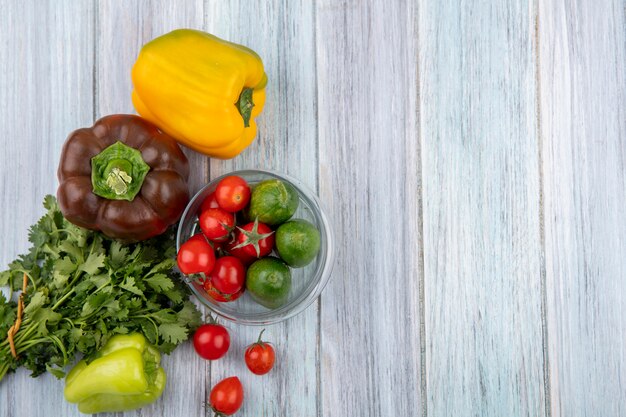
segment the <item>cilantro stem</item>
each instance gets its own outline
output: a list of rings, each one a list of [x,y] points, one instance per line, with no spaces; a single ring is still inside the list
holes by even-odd
[[[53,310],[53,311],[61,305],[68,297],[74,293],[74,288],[71,288],[62,298],[57,301],[54,306],[52,306],[51,310]]]
[[[2,381],[2,380],[8,371],[9,369],[9,364],[5,362],[6,363],[1,364],[0,367],[0,381]]]
[[[70,230],[65,228],[58,228],[60,229],[53,230],[48,233],[53,234],[57,234],[61,232],[64,232],[70,234],[75,240],[79,240],[79,236],[77,234]]]
[[[22,345],[17,348],[16,349],[18,353],[27,349],[33,346],[43,342],[48,342],[50,341],[46,338],[41,338],[37,339],[33,339],[28,341]]]
[[[150,321],[153,325],[155,329],[155,333],[158,337],[159,332],[158,327],[155,321],[148,317],[145,318]]]
[[[14,339],[14,343],[18,346],[23,339],[27,338],[31,333],[32,335],[33,330],[37,330],[35,325],[29,325],[30,320],[28,319],[28,323],[25,319],[22,323],[23,325],[21,328],[22,331],[18,331],[17,335]],[[0,348],[10,345],[9,344],[8,340],[4,340],[0,345]]]
[[[66,351],[65,347],[59,338],[52,334],[51,334],[47,337],[52,341],[58,346],[62,353],[64,358],[64,363],[68,363],[67,349]]]
[[[34,293],[37,289],[36,281],[33,278],[29,272],[29,271],[21,269],[14,270],[24,274],[28,277],[30,285],[33,287],[33,291]]]

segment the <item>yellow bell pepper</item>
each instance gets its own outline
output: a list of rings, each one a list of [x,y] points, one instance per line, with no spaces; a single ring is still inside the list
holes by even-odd
[[[132,100],[137,112],[181,143],[201,153],[218,158],[227,159],[236,156],[252,142],[256,135],[257,128],[255,119],[262,111],[265,101],[265,87],[267,79],[261,59],[255,52],[246,47],[225,41],[205,32],[187,29],[179,29],[159,37],[144,45],[132,70],[133,91]]]

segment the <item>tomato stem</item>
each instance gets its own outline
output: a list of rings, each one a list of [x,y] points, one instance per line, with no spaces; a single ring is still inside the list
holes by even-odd
[[[218,322],[216,318],[210,313],[208,315],[208,322],[211,324],[218,324]]]
[[[258,232],[258,225],[259,227],[258,217],[255,219],[253,227],[251,231],[247,231],[241,227],[237,227],[240,232],[247,238],[245,240],[232,248],[234,249],[238,249],[248,245],[252,245],[256,251],[257,257],[260,257],[260,248],[259,243],[260,241],[269,237],[274,234],[274,230],[268,233],[262,234]]]
[[[262,346],[263,344],[262,340],[261,340],[263,332],[264,334],[265,329],[262,329],[258,337],[258,339],[256,343]]]

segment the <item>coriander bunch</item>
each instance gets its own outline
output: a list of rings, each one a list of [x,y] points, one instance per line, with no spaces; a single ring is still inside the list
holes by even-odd
[[[11,353],[6,333],[16,320],[17,304],[0,294],[0,382],[5,375],[21,366],[28,368],[34,377],[48,371],[59,377],[64,377],[63,367],[72,362],[78,351],[89,359],[115,334],[140,332],[163,352],[168,353],[185,340],[200,323],[200,313],[188,299],[188,289],[172,269],[175,264],[175,248],[172,233],[134,244],[124,245],[97,232],[80,228],[64,219],[53,196],[46,196],[44,203],[47,213],[30,229],[29,241],[33,244],[29,251],[10,264],[8,270],[0,273],[0,286],[9,286],[12,293],[21,288],[24,273],[28,276],[28,284],[24,297],[23,321],[14,339],[17,360]]]

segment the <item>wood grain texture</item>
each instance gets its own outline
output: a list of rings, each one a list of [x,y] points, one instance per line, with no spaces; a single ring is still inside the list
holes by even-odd
[[[0,101],[2,105],[0,113],[0,159],[1,163],[0,190],[0,205],[3,209],[0,215],[0,264],[2,269],[19,254],[28,250],[27,229],[44,214],[43,195],[56,193],[57,184],[56,171],[61,148],[69,132],[78,127],[92,123],[93,11],[89,2],[53,1],[26,1],[22,2],[0,1]],[[48,374],[33,380],[24,369],[6,377],[0,386],[0,416],[45,416],[78,414],[73,406],[63,401],[63,382]],[[31,399],[44,399],[45,406]]]
[[[444,2],[424,0],[419,7],[421,148],[422,152],[426,350],[427,416],[545,416],[541,306],[541,253],[540,249],[538,143],[536,129],[535,71],[532,4],[525,0],[476,4],[458,1]]]
[[[114,113],[135,113],[130,96],[132,90],[131,69],[143,44],[159,36],[178,28],[203,29],[204,4],[202,0],[188,0],[173,2],[165,2],[154,0],[133,0],[131,1],[108,1],[98,2],[97,17],[94,23],[97,35],[95,57],[95,113],[97,118]],[[208,158],[183,147],[190,163],[190,187],[193,193],[205,184],[208,174]]]
[[[268,77],[266,106],[259,120],[258,136],[251,146],[236,158],[228,161],[211,160],[210,171],[213,178],[237,169],[258,168],[284,172],[300,180],[314,190],[317,186],[318,168],[317,160],[316,81],[314,7],[311,1],[286,1],[274,0],[254,3],[238,2],[208,1],[206,5],[206,30],[228,40],[249,46],[262,57]],[[250,374],[242,359],[245,346],[255,341],[261,328],[240,326],[229,324],[232,336],[231,352],[222,360],[215,362],[212,367],[211,380],[213,385],[227,376],[238,375],[244,385],[246,400],[240,412],[245,416],[319,416],[317,403],[319,396],[317,371],[319,362],[318,349],[318,305],[314,304],[301,314],[285,322],[267,327],[264,338],[275,343],[277,359],[276,367],[268,374],[261,377]]]
[[[317,2],[316,23],[319,136],[319,190],[334,222],[336,237],[336,259],[333,277],[322,295],[321,310],[321,416],[417,416],[422,414],[422,391],[420,370],[419,257],[420,250],[418,222],[419,200],[419,160],[417,134],[417,46],[416,11],[413,2],[322,1]]]
[[[271,374],[258,378],[246,370],[242,357],[245,346],[255,340],[260,329],[229,324],[233,341],[227,357],[211,365],[196,356],[189,342],[163,360],[170,380],[163,398],[154,405],[125,415],[206,416],[203,404],[212,385],[224,377],[237,374],[243,381],[247,397],[240,416],[609,416],[626,416],[626,12],[621,1],[512,0],[507,2],[306,0],[257,2],[205,0],[0,1],[0,203],[0,263],[5,265],[27,249],[27,228],[41,216],[43,195],[56,192],[56,170],[61,146],[69,132],[109,113],[132,113],[130,70],[142,43],[178,27],[200,28],[255,49],[263,58],[269,78],[268,98],[255,143],[239,157],[228,161],[212,160],[187,150],[192,168],[191,188],[195,191],[209,179],[238,168],[261,168],[286,172],[317,190],[335,226],[337,257],[333,276],[320,301],[288,322],[268,327],[266,337],[276,343],[278,364]],[[0,416],[79,416],[75,406],[62,401],[63,384],[48,374],[32,380],[23,369],[0,383]]]
[[[132,86],[130,71],[142,45],[154,38],[177,28],[184,27],[202,29],[204,6],[202,0],[192,0],[180,2],[165,2],[144,0],[99,2],[96,14],[96,79],[95,112],[98,117],[115,113],[135,113],[130,96]],[[207,397],[209,364],[197,355],[191,343],[186,343],[162,361],[168,377],[167,385],[162,398],[153,404],[135,412],[118,413],[119,416],[167,416],[171,415],[190,416],[202,416],[206,411],[203,404]],[[190,164],[190,187],[193,193],[206,182],[208,175],[208,162],[206,157],[185,148]]]
[[[545,236],[549,357],[551,378],[552,416],[599,416],[614,417],[626,415],[626,22],[624,1],[607,1],[598,2],[539,2],[539,29],[541,100],[541,124],[545,205]]]

